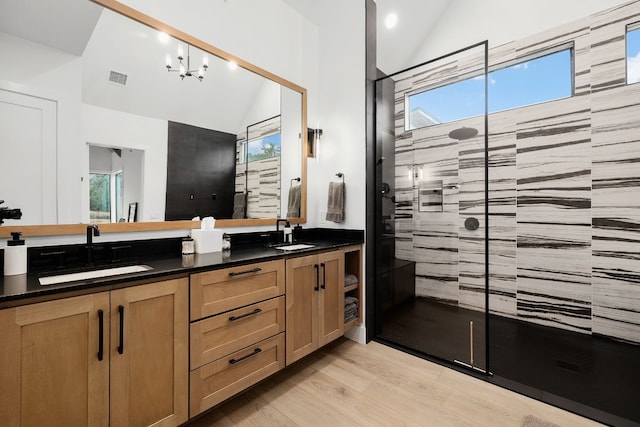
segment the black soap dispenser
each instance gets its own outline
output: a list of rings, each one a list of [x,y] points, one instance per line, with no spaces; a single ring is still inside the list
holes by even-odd
[[[22,233],[18,232],[11,232],[12,240],[7,241],[7,245],[4,251],[4,275],[6,276],[24,274],[27,272],[27,247],[24,240],[20,238]]]

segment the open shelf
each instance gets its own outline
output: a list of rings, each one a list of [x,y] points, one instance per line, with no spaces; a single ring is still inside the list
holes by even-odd
[[[351,274],[355,275],[358,280],[354,283],[344,287],[345,296],[351,296],[358,299],[357,317],[348,321],[345,321],[344,328],[345,331],[361,323],[362,315],[362,290],[360,285],[362,282],[363,274],[362,265],[363,267],[362,256],[362,245],[355,245],[343,248],[344,258],[344,270],[345,276]]]
[[[353,284],[348,286],[344,288],[344,291],[345,293],[348,292],[358,289],[359,285],[359,283],[355,283]]]

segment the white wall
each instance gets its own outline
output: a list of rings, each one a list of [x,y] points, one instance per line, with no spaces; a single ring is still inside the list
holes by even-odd
[[[80,144],[81,129],[79,121],[81,96],[80,83],[82,69],[79,58],[5,33],[0,33],[0,57],[5,58],[4,66],[0,67],[0,84],[6,89],[55,101],[57,105],[58,121],[57,139],[58,175],[58,197],[68,203],[58,203],[58,223],[72,223],[81,221],[77,207],[80,202],[80,177],[73,168],[66,167],[70,164],[77,164],[80,158],[79,142]],[[7,64],[20,64],[13,68]]]
[[[84,104],[82,112],[82,124],[83,136],[82,140],[91,145],[122,148],[129,148],[144,151],[143,162],[142,183],[144,198],[138,206],[138,221],[159,221],[164,220],[166,184],[167,152],[168,124],[166,120],[154,119],[106,109]],[[82,149],[83,155],[81,172],[84,177],[82,197],[82,207],[83,222],[88,222],[89,204],[88,175],[89,171],[88,158],[88,147],[85,143]]]
[[[318,30],[318,70],[319,90],[309,95],[310,101],[316,109],[309,117],[309,126],[323,128],[323,134],[317,148],[317,158],[308,160],[309,185],[308,216],[310,224],[324,227],[364,229],[366,220],[365,204],[366,200],[365,131],[365,2],[328,0],[323,2],[315,21],[320,23]],[[328,182],[341,179],[334,175],[339,172],[345,173],[345,222],[340,224],[325,221],[327,202]]]
[[[482,0],[453,0],[429,33],[422,46],[415,54],[411,66],[487,39],[491,48],[541,32],[623,3],[629,1],[612,0]]]

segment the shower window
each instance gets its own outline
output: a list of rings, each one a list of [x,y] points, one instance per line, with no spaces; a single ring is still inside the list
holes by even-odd
[[[573,96],[573,45],[569,44],[556,47],[507,64],[496,65],[488,75],[489,83],[488,112],[493,113]],[[452,83],[407,94],[405,100],[406,104],[405,129],[412,130],[436,124],[449,122],[484,114],[484,99],[480,95],[484,89],[484,75],[468,77]]]
[[[628,27],[626,42],[627,79],[627,84],[637,83],[640,82],[640,22]]]
[[[280,132],[272,135],[267,136],[254,140],[252,140],[243,145],[243,153],[241,158],[246,159],[247,162],[250,162],[267,159],[274,157],[280,157],[281,151],[281,143]]]

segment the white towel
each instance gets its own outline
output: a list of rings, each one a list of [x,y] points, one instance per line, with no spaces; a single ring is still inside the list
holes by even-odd
[[[345,189],[345,183],[341,182],[332,182],[329,184],[328,197],[328,203],[327,207],[326,220],[338,223],[344,222],[344,211]]]

